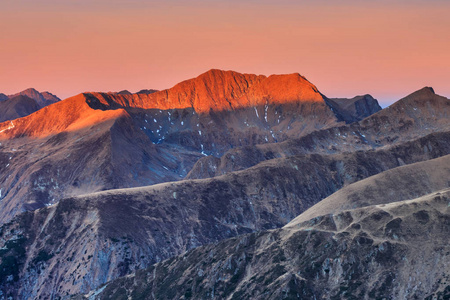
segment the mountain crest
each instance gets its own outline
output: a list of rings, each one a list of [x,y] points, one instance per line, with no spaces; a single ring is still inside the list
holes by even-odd
[[[198,113],[207,113],[211,111],[227,111],[270,104],[282,104],[294,102],[323,102],[323,98],[316,87],[298,73],[283,75],[272,75],[268,77],[263,75],[245,74],[232,71],[227,71],[212,69],[194,78],[183,81],[169,89],[147,93],[138,93],[134,94],[120,93],[85,93],[86,98],[90,98],[93,106],[104,107],[104,109],[118,107],[132,107],[148,109],[177,109],[192,108]],[[97,98],[99,103],[95,104],[94,98]]]

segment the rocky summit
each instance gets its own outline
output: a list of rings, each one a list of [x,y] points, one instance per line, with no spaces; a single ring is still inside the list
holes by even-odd
[[[165,90],[143,89],[138,92],[87,92],[62,100],[49,93],[40,93],[33,89],[11,96],[0,96],[0,299],[445,299],[450,296],[448,255],[450,166],[450,100],[425,86],[382,110],[375,98],[367,94],[346,99],[327,96],[299,73],[265,76],[213,69]]]

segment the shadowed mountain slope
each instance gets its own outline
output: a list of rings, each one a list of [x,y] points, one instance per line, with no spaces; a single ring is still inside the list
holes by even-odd
[[[241,236],[196,249],[108,283],[100,289],[91,293],[97,299],[177,299],[181,298],[206,299],[210,298],[229,299],[364,299],[368,298],[391,299],[444,299],[450,295],[450,266],[448,262],[450,247],[447,241],[450,228],[450,189],[443,189],[409,201],[390,202],[387,194],[384,202],[389,204],[370,206],[319,216],[312,220],[291,227]],[[367,197],[366,202],[370,203],[371,199]],[[346,198],[340,198],[344,203]],[[75,299],[85,299],[80,296]]]
[[[40,108],[44,107],[46,106],[60,101],[61,99],[54,95],[49,92],[43,92],[41,93],[36,90],[32,88],[30,88],[21,92],[11,95],[7,97],[12,98],[20,95],[29,97],[30,98],[36,100],[36,101]]]
[[[38,110],[43,107],[54,103],[60,101],[60,99],[54,95],[48,92],[40,93],[34,89],[28,89],[13,95],[7,96],[0,93],[0,123],[8,120],[12,120],[26,116]]]
[[[229,150],[220,158],[209,156],[198,161],[186,178],[190,179],[211,177],[247,168],[267,159],[307,153],[322,153],[329,154],[347,151],[374,149],[388,145],[394,144],[424,136],[433,132],[446,131],[450,130],[450,100],[444,97],[435,94],[431,88],[423,88],[400,100],[388,107],[358,122],[346,125],[313,132],[305,136],[280,143],[276,143],[234,148]]]
[[[381,110],[382,109],[376,100],[372,96],[368,95],[358,96],[350,99],[344,98],[325,98],[326,103],[329,105],[340,121],[344,121],[347,123],[351,123],[362,120],[362,119],[371,115]]]
[[[26,96],[19,95],[0,102],[0,123],[9,120],[13,120],[22,117],[26,116],[40,109],[40,108],[36,101]]]
[[[110,280],[199,246],[245,233],[281,227],[305,210],[345,185],[400,165],[411,159],[418,161],[450,152],[448,136],[441,136],[441,141],[433,134],[428,141],[412,142],[389,149],[333,155],[303,155],[267,161],[247,170],[226,175],[213,179],[196,180],[167,183],[141,188],[114,190],[65,199],[50,207],[22,214],[1,229],[4,243],[22,238],[25,251],[9,271],[18,279],[2,286],[3,291],[15,291],[23,297],[54,296],[88,291]],[[422,164],[430,163],[435,170],[447,170],[449,156],[445,156],[438,164],[433,159]],[[432,188],[446,188],[448,183],[437,182]],[[38,261],[39,253],[48,253],[46,261]],[[3,258],[12,253],[6,252]]]

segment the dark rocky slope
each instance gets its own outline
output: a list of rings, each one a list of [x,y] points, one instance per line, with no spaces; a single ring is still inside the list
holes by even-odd
[[[231,149],[219,158],[211,156],[206,157],[199,160],[188,175],[189,179],[212,177],[230,172],[247,168],[267,159],[309,153],[324,153],[328,154],[349,151],[373,149],[402,142],[424,136],[433,132],[446,131],[450,129],[450,100],[444,97],[435,94],[432,88],[423,88],[400,100],[388,107],[358,122],[343,126],[316,131],[297,139],[293,139],[280,143],[259,145],[235,148]]]
[[[447,241],[450,230],[450,188],[415,199],[342,211],[338,213],[319,216],[312,220],[282,229],[246,235],[196,249],[180,256],[172,258],[126,277],[115,280],[88,295],[97,299],[308,299],[447,299],[450,295],[450,246]],[[77,300],[88,297],[77,296]],[[384,202],[389,202],[387,195]],[[363,199],[369,203],[371,199]]]
[[[245,233],[280,227],[308,208],[345,185],[405,163],[429,158],[450,152],[448,135],[434,134],[428,138],[389,149],[333,155],[307,155],[271,160],[247,170],[226,175],[213,179],[195,180],[161,184],[144,188],[115,190],[61,200],[57,205],[24,214],[2,227],[2,242],[11,245],[20,239],[24,253],[8,268],[12,278],[1,287],[6,293],[14,291],[21,297],[50,297],[88,291],[107,281],[202,245]],[[449,155],[422,163],[435,171],[442,170],[441,177],[448,178]],[[448,182],[437,182],[432,188],[444,188],[448,186]],[[422,180],[430,174],[423,171],[416,177]],[[395,168],[400,171],[399,177],[405,168]],[[8,257],[12,252],[7,252],[2,258]],[[45,260],[39,259],[45,253]]]

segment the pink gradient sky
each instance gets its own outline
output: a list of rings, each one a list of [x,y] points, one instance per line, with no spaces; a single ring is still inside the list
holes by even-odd
[[[348,97],[368,93],[379,99],[384,106],[424,86],[432,86],[438,94],[450,97],[450,1],[389,1],[385,0],[371,1],[324,1],[264,1],[249,0],[239,1],[212,1],[74,0],[70,1],[60,0],[2,0],[0,4],[0,93],[11,94],[33,86],[41,92],[47,90],[63,98],[87,91],[116,91],[127,89],[133,92],[146,88],[163,89],[213,68],[266,75],[299,72],[317,86],[321,92],[330,97]]]

